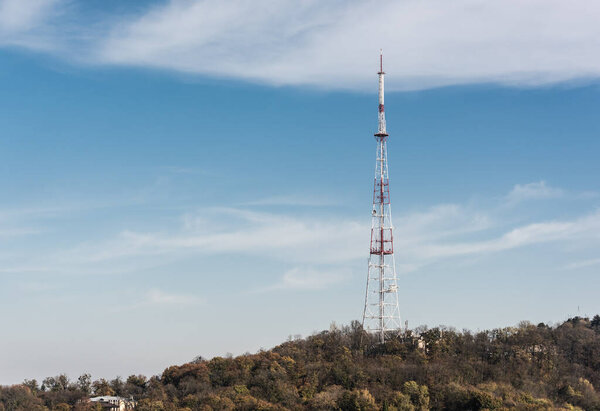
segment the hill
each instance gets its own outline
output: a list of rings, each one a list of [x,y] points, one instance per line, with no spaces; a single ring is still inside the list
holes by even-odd
[[[139,411],[178,410],[420,410],[435,409],[458,410],[502,409],[529,410],[573,409],[600,410],[600,396],[596,388],[600,386],[600,315],[592,319],[576,317],[554,326],[524,322],[517,326],[474,333],[446,328],[419,328],[380,344],[363,332],[358,322],[339,328],[335,327],[303,339],[290,340],[270,350],[236,357],[216,357],[210,360],[199,358],[189,363],[168,367],[161,375],[149,378],[139,375],[121,379],[92,381],[87,373],[72,382],[64,375],[45,379],[40,386],[36,380],[27,380],[22,384],[0,388],[0,410],[96,410],[86,399],[89,395],[114,395],[136,398]]]

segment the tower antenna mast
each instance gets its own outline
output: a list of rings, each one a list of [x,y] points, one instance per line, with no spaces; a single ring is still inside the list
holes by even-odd
[[[393,228],[391,214],[391,204],[389,192],[389,180],[387,160],[387,137],[384,102],[384,85],[383,54],[380,49],[379,94],[378,119],[378,131],[374,134],[377,145],[377,151],[374,184],[371,234],[370,251],[362,326],[367,332],[377,335],[379,342],[383,343],[388,335],[400,333],[401,329],[401,323],[398,299],[398,287],[395,266],[393,240]]]

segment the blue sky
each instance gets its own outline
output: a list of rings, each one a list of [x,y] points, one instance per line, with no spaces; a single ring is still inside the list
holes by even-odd
[[[467,2],[396,2],[368,8],[360,3],[308,2],[300,9],[289,2],[232,2],[228,6],[203,1],[103,2],[1,0],[0,5],[0,295],[4,334],[0,341],[0,384],[66,372],[73,377],[90,371],[95,378],[160,373],[166,366],[192,359],[268,348],[295,334],[304,335],[361,317],[364,296],[375,150],[377,66],[378,47],[385,47],[388,92],[386,97],[391,185],[402,315],[410,324],[480,329],[512,325],[521,320],[556,322],[577,314],[598,314],[600,205],[598,120],[600,63],[595,53],[598,7],[590,1],[565,11],[559,2],[540,3],[494,2],[475,9]],[[407,23],[373,28],[380,12]],[[231,22],[232,30],[221,30],[222,22]]]

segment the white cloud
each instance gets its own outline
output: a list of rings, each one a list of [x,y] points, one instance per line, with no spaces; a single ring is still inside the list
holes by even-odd
[[[20,32],[30,30],[42,21],[47,14],[56,4],[58,0],[0,0],[0,30],[3,32]]]
[[[536,182],[525,184],[516,184],[506,198],[509,205],[513,205],[525,201],[535,199],[544,199],[557,198],[561,197],[565,194],[564,190],[547,185],[545,181]]]
[[[530,245],[556,241],[577,240],[598,240],[598,233],[600,229],[600,211],[574,220],[560,221],[552,221],[530,224],[512,229],[499,237],[475,242],[455,242],[443,244],[426,244],[414,253],[424,259],[440,258],[488,253],[499,252]]]
[[[246,206],[300,206],[316,207],[336,205],[336,202],[331,200],[331,199],[309,195],[301,195],[291,194],[289,195],[279,195],[268,197],[246,202],[241,205]]]
[[[485,82],[524,86],[534,86],[572,80],[596,79],[600,74],[600,56],[597,52],[600,41],[600,3],[593,0],[566,2],[562,0],[456,0],[348,1],[236,0],[225,2],[202,0],[173,0],[149,5],[141,13],[115,16],[107,13],[83,17],[82,7],[63,8],[62,18],[54,18],[65,0],[0,0],[0,23],[4,28],[0,44],[14,44],[50,50],[72,60],[95,64],[126,65],[166,69],[195,74],[243,79],[275,85],[304,85],[349,89],[374,89],[378,49],[384,48],[389,88],[399,90]]]
[[[112,311],[119,312],[130,310],[141,309],[139,308],[146,309],[152,307],[174,307],[204,304],[204,300],[196,296],[185,294],[181,294],[169,293],[157,288],[152,288],[145,293],[137,302],[130,304],[112,307]]]
[[[283,277],[282,286],[286,288],[317,289],[321,289],[329,285],[340,282],[343,277],[338,273],[325,273],[320,271],[307,269],[303,270],[296,268],[286,272]]]
[[[26,256],[0,255],[1,273],[61,273],[94,275],[135,272],[194,258],[201,260],[217,255],[238,255],[265,258],[288,267],[275,287],[316,289],[334,284],[345,275],[341,267],[356,267],[368,257],[369,227],[369,215],[352,218],[318,214],[304,215],[260,212],[235,208],[208,208],[184,214],[176,224],[158,231],[145,231],[126,229],[104,240],[87,240],[81,244]],[[451,259],[470,259],[530,246],[551,243],[561,243],[570,247],[587,246],[600,242],[600,210],[570,218],[531,221],[518,226],[512,223],[511,208],[466,206],[457,204],[442,204],[420,211],[395,215],[394,241],[398,272],[403,273],[418,271],[429,265]],[[541,198],[563,191],[540,183],[518,185],[511,193],[514,199]],[[152,298],[159,302],[161,294],[155,293]],[[504,204],[507,198],[502,198],[499,203]]]
[[[390,85],[397,90],[479,82],[497,82],[506,84],[535,85],[586,77],[597,77],[600,72],[600,57],[597,52],[600,35],[600,4],[594,1],[565,2],[561,0],[458,1],[432,0],[321,2],[315,0],[303,2],[269,0],[220,2],[171,0],[166,4],[154,7],[142,16],[114,27],[97,57],[99,62],[167,68],[187,72],[248,79],[273,84],[302,84],[347,88],[373,86],[378,49],[383,46]]]
[[[280,282],[263,290],[264,291],[268,291],[278,289],[293,289],[316,290],[327,288],[343,281],[344,275],[340,272],[333,272],[325,270],[320,270],[312,268],[302,268],[296,267],[285,272],[282,277]]]
[[[39,234],[41,230],[34,228],[20,227],[8,228],[4,228],[0,227],[0,237],[6,237],[25,236],[35,234]]]
[[[294,264],[314,265],[326,265],[325,271],[331,272],[332,268],[348,262],[366,258],[368,251],[368,226],[358,221],[311,218],[301,218],[231,209],[210,210],[220,215],[219,221],[224,221],[223,213],[241,218],[242,222],[234,222],[228,227],[209,225],[216,214],[199,219],[208,226],[197,226],[190,232],[189,226],[173,233],[140,233],[127,231],[111,242],[71,250],[66,258],[76,259],[80,257],[80,262],[108,263],[115,260],[148,256],[169,256],[174,257],[191,254],[208,255],[227,253],[260,255],[269,249],[269,258]],[[600,211],[570,220],[543,221],[506,229],[498,234],[491,234],[489,229],[502,230],[502,222],[492,223],[491,211],[474,211],[464,207],[448,204],[434,207],[424,212],[401,215],[395,227],[395,245],[398,270],[402,272],[414,271],[428,264],[450,258],[496,253],[537,244],[562,241],[597,240],[600,227]],[[289,271],[277,287],[290,286],[317,281],[320,271],[311,269]],[[474,236],[478,240],[464,241]],[[328,281],[326,276],[319,281]]]
[[[66,0],[0,0],[0,45],[20,46],[35,49],[49,50],[54,48],[54,40],[50,38],[56,33],[51,29],[49,20],[57,14],[59,8]]]
[[[254,212],[243,210],[225,208],[204,210],[206,215],[194,218],[187,216],[184,220],[183,227],[177,228],[171,232],[148,232],[123,231],[117,238],[102,244],[87,244],[69,251],[63,258],[67,260],[78,260],[85,259],[91,262],[98,262],[142,255],[165,255],[181,253],[195,253],[205,255],[228,253],[255,255],[268,251],[272,258],[299,263],[334,263],[354,258],[367,247],[368,233],[368,226],[349,219],[302,218],[285,215]]]
[[[574,270],[582,268],[585,268],[597,265],[600,265],[600,258],[597,258],[593,259],[589,259],[570,263],[563,266],[563,269],[568,270]]]
[[[50,267],[42,265],[21,265],[18,263],[11,265],[7,265],[7,262],[2,262],[4,263],[2,268],[0,268],[0,273],[13,274],[22,274],[36,272],[36,273],[49,272],[55,271]]]
[[[401,233],[401,237],[397,240],[404,246],[409,246],[417,241],[431,241],[436,239],[481,231],[490,228],[493,224],[492,218],[487,211],[470,209],[457,204],[440,204],[421,211],[404,214],[394,219],[395,227],[397,233]]]

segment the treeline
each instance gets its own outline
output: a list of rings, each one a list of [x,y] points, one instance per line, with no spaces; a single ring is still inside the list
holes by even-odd
[[[556,326],[523,322],[519,326],[475,333],[442,327],[428,329],[424,327],[379,344],[362,330],[358,322],[340,328],[335,327],[304,339],[292,339],[268,351],[228,358],[198,359],[182,365],[169,367],[161,375],[149,378],[139,375],[121,379],[92,381],[87,373],[72,382],[64,375],[48,378],[41,382],[26,380],[22,384],[0,388],[0,411],[25,410],[95,410],[94,405],[82,400],[92,395],[114,395],[133,398],[138,401],[137,411],[178,410],[421,410],[502,410],[600,410],[600,396],[596,388],[600,386],[600,315],[592,319],[576,317]]]

